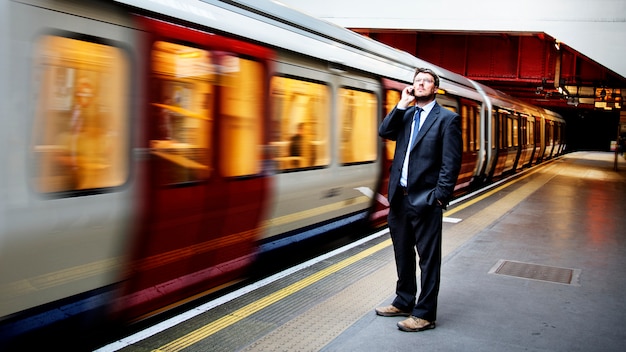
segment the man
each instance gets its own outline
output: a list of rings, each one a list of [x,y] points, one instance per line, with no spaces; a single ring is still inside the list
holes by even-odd
[[[403,89],[401,98],[397,105],[385,118],[379,128],[379,136],[396,141],[395,156],[390,170],[389,191],[390,210],[388,220],[393,245],[398,277],[396,288],[396,297],[390,306],[376,308],[376,314],[383,316],[409,316],[397,324],[400,330],[412,332],[435,328],[440,277],[442,228],[442,214],[452,195],[461,166],[462,148],[461,120],[459,115],[440,106],[435,99],[439,84],[439,77],[431,69],[417,68],[414,76],[413,85]],[[416,301],[417,286],[415,246],[418,252],[421,275],[421,291]]]
[[[290,147],[290,156],[302,156],[302,144],[304,127],[304,123],[299,123],[297,127],[297,131],[295,135],[292,136],[290,142],[291,142]]]

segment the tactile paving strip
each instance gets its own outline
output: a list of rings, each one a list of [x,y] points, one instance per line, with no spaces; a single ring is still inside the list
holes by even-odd
[[[318,351],[365,314],[369,313],[373,315],[373,309],[388,297],[395,284],[395,264],[391,261],[384,266],[335,295],[292,320],[282,325],[271,333],[255,342],[242,351],[269,351],[273,352],[294,351]]]

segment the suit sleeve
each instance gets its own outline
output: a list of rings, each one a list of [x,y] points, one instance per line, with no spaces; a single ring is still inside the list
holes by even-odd
[[[402,131],[403,127],[403,118],[407,110],[399,109],[396,106],[383,120],[379,128],[379,136],[383,138],[391,140],[396,141],[400,132]]]
[[[462,142],[461,119],[458,114],[454,114],[448,121],[443,131],[442,142],[442,163],[439,174],[437,186],[435,190],[435,197],[442,202],[443,206],[446,206],[453,193],[461,167],[462,161]]]

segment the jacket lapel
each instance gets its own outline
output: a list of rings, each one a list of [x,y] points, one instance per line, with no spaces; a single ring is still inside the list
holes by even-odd
[[[414,146],[418,144],[421,140],[423,137],[433,125],[436,120],[438,119],[440,111],[440,107],[436,102],[435,105],[427,116],[426,119],[423,124],[418,133]]]
[[[407,148],[409,141],[410,143],[411,126],[413,117],[415,113],[415,107],[413,106],[406,110],[404,117],[404,122],[406,127],[404,129],[405,138],[406,144],[405,149]]]

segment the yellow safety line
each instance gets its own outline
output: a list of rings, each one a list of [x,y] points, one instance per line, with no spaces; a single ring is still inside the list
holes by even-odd
[[[519,177],[504,184],[490,191],[468,201],[452,209],[445,212],[442,216],[449,216],[472,205],[477,203],[482,200],[522,180],[539,171],[538,169]]]
[[[153,351],[154,352],[168,352],[179,351],[196,343],[221,330],[277,302],[294,293],[299,291],[328,276],[391,245],[391,240],[387,240],[383,242],[346,259],[282,289],[271,294],[209,324],[169,343]]]

